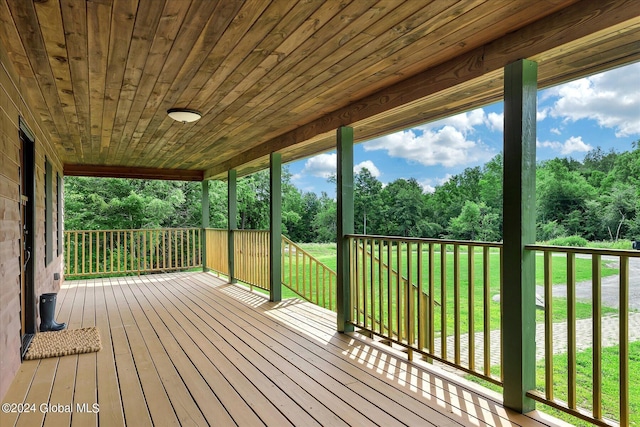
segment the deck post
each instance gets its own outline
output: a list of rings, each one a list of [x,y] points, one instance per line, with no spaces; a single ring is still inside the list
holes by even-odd
[[[535,314],[535,258],[533,252],[524,250],[525,245],[535,243],[536,204],[535,199],[536,140],[537,62],[522,59],[507,65],[504,71],[504,171],[503,198],[504,280],[501,297],[502,319],[503,366],[504,380],[503,395],[504,405],[518,412],[525,413],[535,409],[535,401],[526,396],[527,391],[535,389],[535,335],[536,331]]]
[[[234,273],[234,232],[237,228],[237,170],[229,170],[227,183],[228,185],[228,258],[228,270],[229,283],[237,283]]]
[[[354,181],[353,170],[354,164],[353,149],[354,135],[352,127],[341,126],[337,131],[337,273],[337,331],[342,332],[350,332],[354,330],[351,320],[350,302],[351,298],[349,239],[345,235],[354,233]]]
[[[209,226],[210,213],[209,200],[209,180],[202,180],[202,201],[201,205],[202,207],[202,229],[201,248],[202,264],[203,272],[208,272],[209,270],[207,263],[207,245],[206,230]]]
[[[282,233],[282,213],[281,170],[282,161],[280,153],[271,153],[270,158],[270,255],[269,259],[270,265],[270,301],[275,302],[281,301],[282,297],[281,257]]]

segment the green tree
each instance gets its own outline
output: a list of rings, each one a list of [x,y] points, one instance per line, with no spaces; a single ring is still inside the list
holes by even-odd
[[[380,194],[382,190],[382,185],[378,179],[372,175],[370,171],[366,168],[362,168],[354,177],[354,214],[355,230],[364,234],[375,234],[380,232],[381,213],[382,201]]]

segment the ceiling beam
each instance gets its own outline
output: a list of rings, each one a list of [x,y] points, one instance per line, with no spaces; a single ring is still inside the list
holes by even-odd
[[[125,178],[142,179],[165,180],[196,181],[202,181],[204,177],[204,171],[200,170],[159,169],[155,168],[128,167],[116,166],[88,165],[70,164],[65,164],[63,168],[63,172],[65,176],[80,176],[91,177],[114,178]]]
[[[223,176],[227,171],[300,143],[321,134],[333,131],[340,126],[349,125],[432,95],[490,73],[500,70],[509,63],[522,58],[529,58],[628,21],[639,19],[636,0],[610,0],[601,2],[579,2],[559,12],[555,13],[456,58],[429,69],[306,124],[244,152],[206,171],[205,178],[215,178]],[[560,76],[557,83],[563,80]]]

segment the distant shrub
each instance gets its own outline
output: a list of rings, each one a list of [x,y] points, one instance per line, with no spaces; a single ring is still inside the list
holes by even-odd
[[[628,250],[632,248],[632,244],[631,240],[625,239],[621,239],[616,242],[608,241],[596,241],[588,243],[588,247],[595,248],[618,249],[624,249]]]
[[[586,247],[588,243],[587,240],[580,236],[576,235],[561,237],[553,239],[548,242],[549,245],[558,246]]]

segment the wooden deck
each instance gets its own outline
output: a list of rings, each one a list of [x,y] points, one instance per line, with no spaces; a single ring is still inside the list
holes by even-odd
[[[458,425],[550,425],[537,415],[537,420],[505,410],[496,399],[478,394],[476,390],[448,376],[410,362],[401,354],[356,334],[348,335],[335,333],[335,313],[295,299],[272,304],[262,296],[235,285],[226,284],[211,274],[190,272],[136,277],[73,281],[66,282],[58,297],[58,321],[68,321],[71,328],[97,325],[101,333],[104,349],[96,353],[24,362],[3,403],[31,403],[36,411],[22,414],[1,413],[1,426],[63,426],[232,425],[250,426],[375,425],[449,426]],[[63,412],[42,413],[42,403],[48,409],[62,408]],[[78,405],[87,404],[80,412]]]

